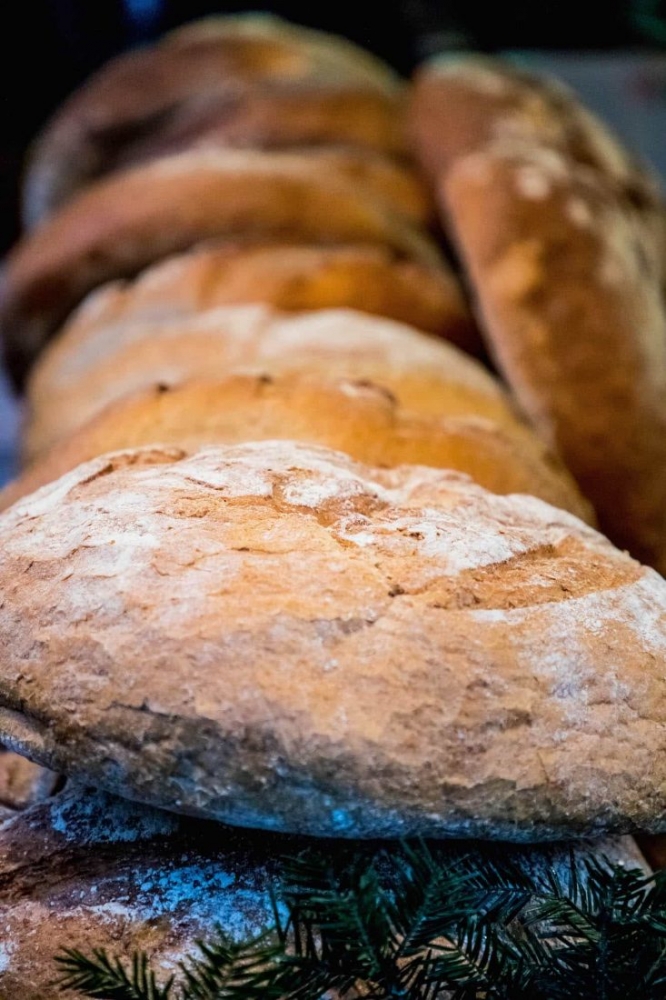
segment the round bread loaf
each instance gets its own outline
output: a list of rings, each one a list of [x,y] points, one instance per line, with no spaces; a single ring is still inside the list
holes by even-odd
[[[398,104],[401,87],[398,77],[382,62],[344,39],[295,26],[269,15],[248,15],[204,23],[166,37],[157,45],[133,51],[110,61],[64,103],[35,142],[26,172],[23,205],[25,223],[32,227],[85,184],[113,165],[114,158],[177,117],[188,116],[188,106],[200,99],[237,94],[239,85],[302,84],[337,87],[347,85],[357,88],[361,102],[367,92]],[[369,122],[376,121],[374,113],[370,112]]]
[[[92,329],[107,327],[106,337],[113,338],[112,327],[129,322],[156,322],[228,305],[262,302],[290,312],[329,308],[350,308],[404,322],[424,331],[436,333],[472,354],[480,354],[482,344],[457,280],[443,260],[438,268],[402,258],[384,246],[296,246],[284,244],[265,246],[212,245],[202,245],[151,266],[133,281],[115,281],[91,293],[71,317],[60,335],[73,351],[77,343],[84,349]]]
[[[12,1000],[41,1000],[52,995],[55,955],[73,947],[89,955],[97,947],[127,963],[138,948],[148,954],[160,982],[167,980],[179,962],[197,954],[197,940],[211,941],[217,925],[235,943],[250,939],[275,924],[269,891],[285,857],[293,857],[306,845],[291,838],[238,831],[156,810],[84,788],[71,787],[54,800],[12,820],[0,829],[0,917],[3,923],[3,954],[8,960],[0,965],[0,990]],[[503,846],[505,859],[537,882],[549,872],[568,884],[573,863],[584,877],[583,862],[594,856],[645,870],[645,862],[629,837],[600,842],[526,849]],[[466,844],[430,845],[431,856],[456,864],[471,857]],[[385,851],[379,872],[389,885],[394,867],[393,855]],[[475,845],[474,855],[497,861],[493,846]],[[329,843],[324,848],[334,862],[335,846]],[[80,995],[65,993],[62,1000],[80,1000]]]
[[[661,246],[630,200],[622,200],[597,172],[578,167],[552,151],[525,152],[494,149],[459,160],[441,189],[459,250],[468,269],[483,326],[499,364],[518,399],[544,437],[560,453],[596,509],[603,529],[616,543],[666,574],[666,317],[661,286]]]
[[[334,448],[370,465],[391,466],[407,463],[452,469],[467,473],[485,488],[498,493],[528,493],[589,520],[592,513],[565,470],[546,451],[541,442],[525,428],[519,433],[483,418],[468,415],[444,418],[422,417],[405,413],[391,393],[367,382],[331,381],[322,377],[247,375],[234,375],[221,382],[188,383],[171,388],[158,386],[113,403],[98,416],[52,450],[0,494],[0,510],[82,463],[110,451],[156,444],[176,445],[191,453],[208,444],[231,444],[275,438],[292,439]]]
[[[89,291],[108,280],[131,276],[168,254],[184,250],[212,236],[240,240],[344,244],[357,242],[383,245],[437,267],[441,258],[434,245],[386,201],[388,173],[419,195],[409,174],[401,175],[397,167],[351,152],[319,150],[301,154],[201,150],[162,159],[115,175],[85,191],[15,248],[4,269],[0,302],[0,323],[9,369],[18,380],[50,335]]]
[[[422,166],[435,182],[461,157],[499,142],[528,147],[549,147],[577,163],[597,169],[609,180],[632,191],[637,201],[659,202],[659,184],[655,176],[625,148],[603,122],[584,107],[573,92],[560,81],[544,75],[527,72],[500,60],[478,55],[436,57],[424,63],[417,71],[412,89],[409,116],[410,129]]]
[[[264,306],[232,306],[159,323],[130,323],[90,330],[84,338],[67,334],[52,341],[39,360],[28,384],[29,413],[24,432],[24,456],[30,460],[70,433],[114,399],[157,382],[170,386],[192,378],[224,378],[233,370],[245,369],[264,374],[299,373],[370,380],[393,393],[406,409],[423,415],[484,417],[515,428],[522,426],[500,384],[477,362],[440,339],[426,337],[411,327],[351,310],[322,310],[290,317]]]
[[[100,457],[19,502],[0,516],[0,646],[0,738],[39,763],[150,804],[246,826],[328,837],[459,836],[532,841],[666,826],[666,786],[660,766],[666,739],[666,581],[626,556],[581,521],[528,496],[497,497],[454,473],[409,465],[386,471],[355,463],[343,454],[290,442],[265,442],[205,450],[187,458],[172,449],[133,450]]]

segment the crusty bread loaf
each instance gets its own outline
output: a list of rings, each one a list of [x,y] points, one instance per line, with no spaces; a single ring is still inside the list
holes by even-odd
[[[501,367],[521,403],[545,438],[557,449],[596,508],[604,531],[618,544],[666,574],[666,318],[660,281],[661,255],[659,243],[629,200],[621,201],[615,189],[604,184],[602,177],[550,151],[495,150],[464,158],[450,172],[442,190],[459,249],[472,278],[480,319]]]
[[[56,799],[17,818],[0,828],[0,917],[3,927],[3,947],[12,959],[0,966],[0,991],[11,1000],[42,1000],[53,995],[54,955],[73,947],[89,955],[97,947],[127,962],[138,948],[148,954],[161,982],[169,978],[180,961],[197,953],[197,940],[211,941],[217,926],[236,943],[250,939],[274,924],[269,890],[285,859],[297,855],[305,845],[292,838],[240,832],[152,809],[96,791],[71,787]],[[600,843],[505,849],[507,861],[535,880],[550,872],[568,884],[573,862],[584,877],[582,862],[594,856],[637,868],[645,868],[644,860],[630,838],[618,838]],[[433,857],[454,864],[470,856],[464,845],[452,843],[430,848]],[[380,870],[390,885],[392,856],[388,851]],[[477,845],[476,855],[494,857],[492,849]],[[65,1000],[80,1000],[80,995],[58,993]],[[325,849],[335,858],[335,846],[329,843]]]
[[[583,106],[571,90],[555,78],[522,70],[504,61],[479,55],[437,57],[422,64],[416,74],[411,92],[409,119],[410,129],[422,166],[436,183],[460,157],[498,143],[508,143],[532,149],[545,146],[578,163],[598,170],[618,186],[632,191],[636,201],[659,202],[659,185],[656,177],[627,150],[604,123]]]
[[[419,329],[439,335],[475,355],[481,352],[479,336],[458,282],[443,260],[438,268],[403,258],[384,246],[298,246],[283,244],[264,246],[200,245],[191,251],[160,261],[133,280],[113,282],[91,293],[68,321],[61,335],[74,351],[79,344],[83,350],[92,330],[105,327],[112,338],[112,327],[129,322],[154,322],[234,304],[265,303],[289,312],[329,308],[350,308],[404,322]]]
[[[18,379],[54,330],[90,290],[111,279],[131,276],[166,255],[186,249],[207,238],[340,244],[359,242],[386,245],[403,254],[437,266],[440,257],[433,243],[386,203],[384,182],[379,180],[368,158],[351,152],[320,151],[301,154],[201,150],[159,160],[115,175],[83,193],[19,244],[9,258],[3,274],[0,321],[9,368]],[[398,168],[380,164],[380,175]]]
[[[440,418],[407,414],[388,391],[366,382],[335,381],[319,376],[297,376],[235,375],[221,382],[186,383],[171,389],[157,386],[113,403],[98,416],[53,449],[0,494],[0,510],[80,464],[106,452],[155,444],[176,445],[191,454],[205,445],[276,439],[291,439],[334,448],[370,465],[391,466],[409,463],[451,469],[466,473],[481,485],[495,493],[527,493],[589,520],[592,513],[566,471],[547,452],[539,440],[522,428],[517,435],[512,428],[474,415]]]
[[[252,827],[320,835],[387,837],[414,835],[485,837],[530,841],[640,828],[657,831],[666,826],[666,783],[661,771],[666,732],[666,581],[626,556],[581,521],[528,496],[497,497],[454,473],[414,466],[385,470],[363,466],[336,452],[288,442],[259,443],[204,450],[187,459],[172,449],[129,450],[89,462],[0,514],[0,643],[4,654],[0,686],[0,739],[39,762],[148,803]]]
[[[426,415],[472,415],[516,427],[520,425],[504,390],[480,364],[440,339],[427,337],[408,326],[350,310],[324,310],[292,316],[261,306],[231,306],[187,317],[153,323],[131,323],[89,330],[85,337],[64,335],[51,343],[38,362],[28,385],[28,417],[24,432],[24,456],[28,461],[74,430],[112,400],[156,382],[171,385],[192,378],[224,378],[233,370],[246,369],[265,374],[297,372],[371,380],[392,392],[406,409]]]
[[[34,143],[24,181],[24,221],[31,227],[73,195],[79,187],[104,172],[117,154],[173,117],[187,113],[188,105],[204,97],[237,93],[239,84],[252,85],[283,82],[336,87],[343,85],[355,86],[361,96],[367,92],[398,102],[401,89],[399,79],[385,64],[343,39],[291,25],[275,17],[251,15],[205,23],[166,37],[160,44],[126,53],[105,65],[65,102]]]

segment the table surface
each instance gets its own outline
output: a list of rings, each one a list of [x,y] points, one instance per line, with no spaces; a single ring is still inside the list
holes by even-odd
[[[638,53],[552,53],[540,51],[508,53],[511,57],[536,69],[542,69],[560,77],[576,89],[588,106],[605,118],[632,147],[651,162],[666,177],[666,55]],[[10,391],[6,380],[0,369],[0,485],[12,477],[16,468],[16,452],[20,419],[19,406]]]

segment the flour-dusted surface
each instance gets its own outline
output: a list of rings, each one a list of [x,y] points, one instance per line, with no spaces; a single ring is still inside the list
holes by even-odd
[[[317,843],[276,835],[259,834],[181,817],[119,799],[99,791],[71,784],[62,794],[0,826],[0,921],[4,930],[0,958],[0,992],[13,1000],[43,1000],[51,994],[55,955],[68,946],[88,953],[96,946],[126,960],[138,949],[146,950],[162,979],[179,970],[177,963],[195,951],[197,939],[211,939],[217,925],[235,941],[245,940],[274,923],[268,888],[276,883],[282,861]],[[430,845],[433,853],[442,853],[453,863],[465,852],[512,861],[537,880],[550,869],[567,883],[572,856],[577,864],[592,854],[635,867],[644,867],[644,861],[629,837],[595,843],[583,842],[570,855],[570,846],[520,849],[479,844]],[[391,883],[390,853],[383,864],[382,875]],[[336,844],[327,842],[322,847],[334,860]]]
[[[0,993],[13,1000],[40,1000],[53,995],[52,984],[58,970],[53,957],[65,948],[78,947],[87,952],[98,946],[128,960],[137,949],[145,950],[165,976],[177,971],[177,963],[196,948],[196,940],[211,937],[217,924],[234,940],[246,940],[274,922],[268,891],[280,850],[286,853],[295,845],[283,838],[274,838],[272,853],[256,834],[239,832],[209,823],[191,821],[89,789],[72,786],[55,798],[15,817],[0,827],[0,919],[3,929],[3,950],[0,954]]]
[[[664,826],[666,786],[660,764],[666,738],[666,582],[624,555],[575,518],[526,496],[497,497],[450,472],[407,466],[386,471],[363,466],[338,453],[283,441],[206,450],[180,461],[176,452],[130,451],[92,461],[20,502],[0,517],[0,643],[4,651],[0,737],[40,762],[140,800],[241,825],[316,835],[391,836],[414,834],[531,840]]]
[[[257,304],[220,307],[184,316],[171,316],[158,320],[121,323],[118,327],[103,327],[80,331],[75,324],[45,348],[32,373],[28,385],[28,417],[24,438],[24,453],[33,457],[73,431],[110,402],[146,386],[173,385],[191,378],[220,379],[235,371],[248,370],[270,375],[295,372],[371,380],[392,392],[407,409],[427,415],[468,415],[491,418],[517,427],[515,409],[500,385],[479,362],[436,337],[426,337],[412,326],[352,309],[321,309],[293,314]]]
[[[500,494],[521,493],[532,495],[590,521],[594,517],[565,470],[525,426],[505,424],[478,416],[424,417],[405,410],[390,391],[368,382],[292,373],[280,376],[235,374],[224,379],[186,382],[172,387],[158,385],[116,401],[75,433],[52,446],[43,458],[37,459],[10,487],[0,491],[0,510],[88,460],[108,452],[151,445],[156,442],[176,446],[191,454],[209,445],[227,445],[264,440],[286,439],[333,448],[367,464],[388,467],[410,463],[463,472],[487,489]]]

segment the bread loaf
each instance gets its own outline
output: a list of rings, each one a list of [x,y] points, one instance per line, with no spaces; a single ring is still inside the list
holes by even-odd
[[[660,201],[659,182],[653,173],[633,156],[602,121],[585,108],[570,89],[560,81],[542,74],[528,72],[501,60],[478,55],[436,57],[419,66],[410,95],[409,128],[422,166],[436,184],[461,157],[496,145],[514,145],[527,151],[547,147],[577,164],[595,169],[619,189],[632,192],[636,203],[656,203]]]
[[[433,243],[386,203],[384,182],[378,182],[368,159],[337,151],[297,154],[202,150],[170,157],[112,176],[74,199],[13,251],[4,270],[0,300],[0,322],[9,368],[19,379],[35,355],[69,313],[89,291],[108,280],[132,276],[158,259],[212,237],[244,241],[347,244],[356,242],[385,245],[404,255],[437,266],[441,259]]]
[[[106,338],[113,338],[113,328],[124,323],[163,321],[228,305],[262,302],[290,312],[329,308],[350,308],[404,322],[424,331],[437,334],[475,355],[481,352],[479,336],[457,279],[443,260],[438,267],[404,259],[386,247],[364,245],[348,246],[302,246],[283,244],[264,246],[212,244],[158,262],[132,281],[114,281],[91,293],[68,321],[60,336],[73,351],[76,343],[83,350],[92,330],[107,328]]]
[[[272,439],[290,439],[328,446],[366,463],[384,467],[409,463],[452,469],[466,473],[487,489],[499,493],[528,493],[589,520],[592,513],[567,473],[526,429],[517,434],[513,428],[471,414],[438,418],[407,414],[390,392],[366,382],[335,381],[318,376],[235,375],[221,382],[185,383],[172,388],[158,386],[113,403],[96,418],[54,448],[0,494],[0,510],[80,464],[106,452],[155,444],[176,445],[189,453],[209,444],[229,444]]]
[[[467,58],[427,63],[418,76],[412,104],[412,127],[422,162],[438,188],[442,212],[466,271],[483,335],[518,400],[545,439],[559,452],[596,508],[603,531],[638,558],[666,573],[666,313],[663,299],[666,227],[658,182],[567,89],[550,80],[517,71],[495,60]]]
[[[112,169],[116,158],[128,155],[147,135],[187,116],[197,102],[208,98],[223,101],[251,88],[278,84],[325,88],[354,87],[360,103],[376,97],[398,108],[401,88],[398,77],[384,64],[344,39],[295,26],[267,14],[218,19],[214,27],[209,23],[169,36],[157,45],[129,52],[108,63],[65,102],[34,143],[26,172],[23,203],[24,220],[29,227],[36,224],[93,179]],[[383,117],[382,111],[368,111],[370,123]]]
[[[234,943],[250,939],[275,923],[268,891],[285,857],[293,857],[305,845],[291,838],[234,830],[162,812],[89,789],[73,787],[50,802],[14,819],[0,829],[0,917],[3,923],[3,952],[9,960],[0,964],[0,990],[12,1000],[44,1000],[53,993],[54,956],[73,946],[88,954],[99,947],[127,962],[138,948],[147,952],[161,982],[168,978],[182,960],[196,953],[197,940],[211,941],[217,925]],[[532,849],[506,848],[507,858],[526,875],[537,880],[550,870],[567,884],[573,863],[584,876],[583,862],[595,855],[635,867],[644,867],[644,861],[629,837],[596,843]],[[446,858],[454,865],[469,854],[461,844],[432,847],[433,856]],[[492,855],[492,848],[476,845],[478,856]],[[383,864],[390,880],[391,855]],[[335,846],[329,843],[325,849],[334,856]],[[75,994],[66,993],[62,1000],[75,1000]]]
[[[0,682],[0,738],[36,761],[147,803],[250,827],[342,837],[461,836],[526,841],[665,827],[666,805],[661,765],[666,729],[666,581],[617,550],[584,523],[529,496],[497,497],[452,472],[410,466],[384,470],[357,464],[342,454],[285,441],[204,450],[187,459],[177,450],[129,450],[85,464],[0,514],[0,637],[4,664]]]
[[[224,378],[233,370],[245,369],[264,374],[299,373],[370,380],[393,393],[407,410],[426,415],[471,415],[519,428],[520,423],[508,398],[496,380],[475,361],[439,339],[426,337],[408,326],[350,310],[322,310],[290,317],[264,306],[232,306],[163,322],[122,324],[117,327],[93,329],[80,336],[74,331],[54,340],[36,365],[28,387],[29,413],[24,435],[24,456],[30,460],[75,429],[109,403],[127,393],[158,382],[168,386],[192,378]]]
[[[623,203],[598,175],[576,167],[553,152],[533,153],[486,151],[459,162],[446,179],[443,193],[461,254],[472,278],[482,324],[491,340],[496,358],[521,403],[547,441],[560,452],[597,511],[603,529],[619,545],[666,574],[666,319],[660,281],[661,248],[629,201]]]

